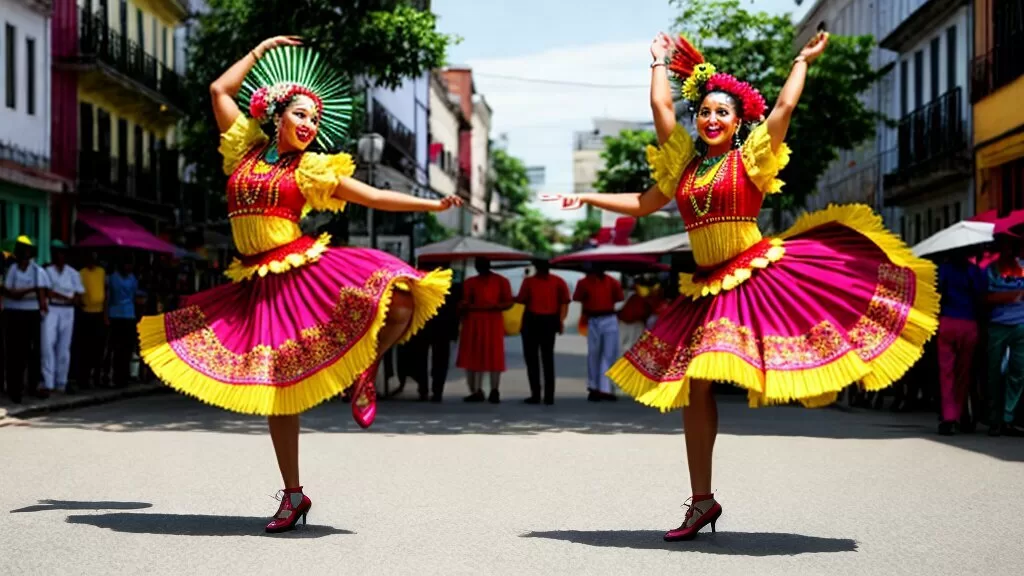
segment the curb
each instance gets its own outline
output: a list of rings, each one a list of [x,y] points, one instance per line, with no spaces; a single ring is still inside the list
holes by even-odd
[[[170,392],[171,388],[155,382],[147,384],[139,384],[121,389],[94,391],[86,393],[63,396],[57,399],[53,398],[23,405],[14,405],[6,407],[0,407],[0,421],[9,418],[26,419],[53,412],[109,403],[126,399]]]

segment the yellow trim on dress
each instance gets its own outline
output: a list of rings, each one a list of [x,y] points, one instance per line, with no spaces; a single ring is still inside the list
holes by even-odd
[[[767,268],[770,264],[781,260],[785,253],[784,241],[779,238],[771,238],[771,246],[763,256],[752,259],[748,265],[736,268],[719,280],[708,283],[693,280],[694,274],[679,273],[679,289],[681,294],[696,300],[702,297],[717,295],[722,292],[734,289],[747,280],[751,278],[754,270]]]
[[[668,140],[659,147],[649,145],[646,150],[648,162],[651,170],[651,177],[656,183],[660,191],[668,198],[674,198],[679,181],[685,168],[697,155],[692,137],[681,125],[677,124]]]
[[[305,216],[310,210],[339,212],[344,210],[346,202],[334,196],[342,177],[352,177],[355,170],[355,165],[350,155],[345,153],[331,154],[332,155],[308,152],[303,154],[295,174],[295,180],[307,202],[301,215]]]
[[[694,258],[697,265],[703,267],[713,267],[725,263],[739,255],[762,240],[763,236],[756,221],[741,220],[733,221],[719,222],[698,227],[688,231]]]
[[[257,122],[252,120],[243,114],[239,115],[228,130],[220,135],[220,144],[218,150],[223,158],[223,170],[226,175],[231,175],[245,156],[254,146],[266,143],[269,139]]]
[[[865,390],[874,391],[884,389],[902,377],[922,356],[924,346],[938,329],[939,295],[936,288],[936,267],[931,261],[914,256],[911,249],[885,227],[881,219],[870,207],[862,205],[832,206],[824,210],[802,216],[781,238],[790,239],[823,225],[836,224],[848,227],[864,235],[884,252],[893,265],[912,269],[915,276],[914,300],[900,334],[881,354],[866,362],[853,350],[826,365],[804,370],[761,370],[734,354],[718,351],[702,353],[691,359],[682,378],[661,383],[650,379],[623,356],[606,373],[622,390],[642,403],[665,412],[689,405],[689,384],[692,379],[729,382],[747,390],[749,406],[757,407],[798,401],[806,407],[828,406],[845,387],[859,382]]]
[[[393,292],[400,285],[407,286],[415,301],[412,323],[399,342],[406,342],[426,324],[444,302],[450,288],[452,275],[452,270],[435,270],[420,278],[409,276],[397,276],[390,281],[378,304],[375,318],[366,334],[335,362],[303,380],[285,387],[256,384],[231,384],[214,379],[194,369],[178,355],[167,340],[164,315],[143,317],[138,326],[141,346],[141,357],[160,379],[176,390],[209,404],[240,413],[262,415],[291,415],[301,413],[342,392],[376,360],[378,335],[386,320]]]
[[[784,182],[776,177],[789,163],[791,151],[787,144],[782,143],[777,152],[772,150],[771,140],[766,123],[761,123],[753,129],[741,149],[741,157],[748,176],[758,189],[765,194],[771,194],[780,193]]]
[[[280,260],[276,260],[259,265],[246,266],[236,257],[223,274],[234,282],[239,282],[250,279],[255,276],[264,277],[268,274],[280,274],[317,261],[329,248],[331,238],[330,234],[325,233],[320,235],[313,245],[304,252],[289,254]]]

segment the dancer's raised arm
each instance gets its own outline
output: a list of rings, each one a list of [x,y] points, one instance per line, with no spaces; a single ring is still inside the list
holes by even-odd
[[[790,74],[780,93],[776,103],[766,121],[767,130],[771,138],[773,151],[777,151],[785,139],[793,112],[797,105],[803,90],[808,69],[811,64],[823,53],[828,42],[828,33],[820,32],[810,40],[800,53],[795,60]]]
[[[654,60],[651,65],[651,79],[650,100],[654,122],[659,144],[664,144],[670,137],[676,125],[675,108],[667,70],[667,60],[670,55],[672,43],[668,36],[663,33],[659,33],[652,43],[650,50]]]
[[[210,90],[214,112],[220,133],[226,132],[230,128],[241,112],[236,104],[235,99],[247,74],[266,51],[281,45],[301,45],[299,38],[295,36],[279,36],[265,40],[234,64],[210,85]]]
[[[604,193],[569,195],[542,195],[538,198],[542,201],[555,201],[560,202],[562,210],[575,210],[587,205],[629,216],[640,217],[650,215],[665,206],[669,200],[656,186],[652,187],[643,193]]]

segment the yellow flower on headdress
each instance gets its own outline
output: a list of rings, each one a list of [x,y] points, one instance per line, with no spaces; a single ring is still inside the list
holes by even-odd
[[[700,95],[700,87],[706,82],[715,74],[716,70],[715,65],[705,62],[695,66],[693,72],[684,82],[681,89],[681,94],[684,99],[692,102],[697,100]]]

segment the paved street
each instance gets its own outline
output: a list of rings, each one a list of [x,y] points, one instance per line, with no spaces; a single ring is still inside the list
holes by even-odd
[[[358,431],[343,404],[332,401],[307,415],[302,443],[304,484],[314,504],[308,527],[284,536],[266,537],[261,528],[278,504],[271,497],[280,483],[263,420],[218,411],[173,394],[161,394],[0,424],[0,461],[4,462],[0,494],[0,574],[628,574],[853,575],[1014,574],[1024,566],[1024,440],[976,435],[939,439],[929,416],[789,408],[748,410],[741,396],[723,397],[715,486],[725,510],[716,536],[704,535],[694,543],[663,543],[660,533],[679,524],[688,490],[678,414],[660,415],[629,402],[593,405],[584,401],[582,339],[566,337],[561,344],[559,403],[553,407],[524,406],[525,374],[514,348],[502,406],[464,405],[461,375],[452,373],[447,402],[441,406],[402,400],[386,402],[372,432]]]

